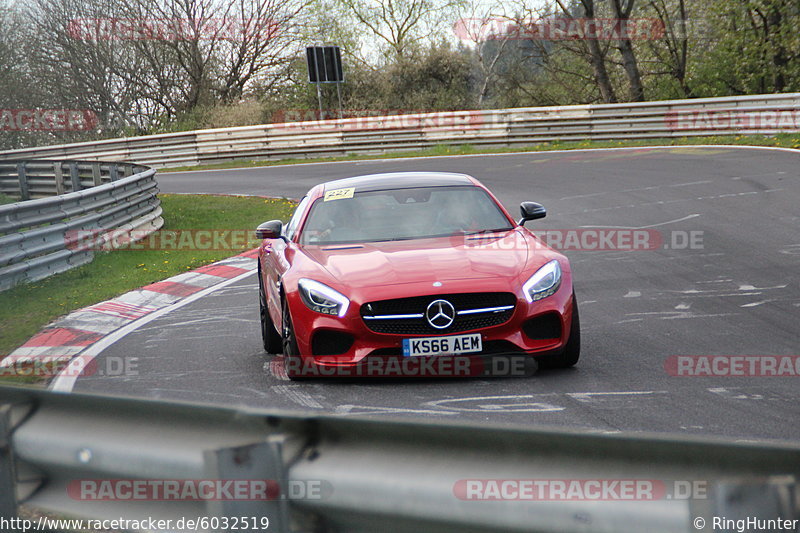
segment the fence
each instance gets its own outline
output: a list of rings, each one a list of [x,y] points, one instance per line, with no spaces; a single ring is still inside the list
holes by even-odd
[[[0,152],[0,158],[78,158],[108,161],[130,161],[157,167],[218,163],[238,159],[270,160],[385,153],[404,150],[417,150],[441,144],[469,144],[478,147],[513,147],[553,141],[638,139],[704,136],[727,134],[771,134],[800,131],[800,93],[779,94],[637,103],[463,111],[273,124],[232,128],[193,131]]]
[[[91,261],[94,254],[91,250],[102,244],[105,234],[101,229],[142,230],[141,236],[162,226],[163,221],[154,169],[126,163],[101,163],[97,162],[36,160],[32,161],[0,161],[0,192],[24,201],[0,206],[0,290],[5,290],[19,283],[38,280]],[[77,235],[85,235],[93,230],[97,232],[96,242],[91,242],[92,246],[74,246]]]

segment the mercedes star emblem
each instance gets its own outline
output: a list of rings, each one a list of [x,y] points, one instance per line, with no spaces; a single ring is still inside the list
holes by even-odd
[[[437,329],[444,329],[450,326],[454,321],[456,314],[455,310],[452,304],[446,300],[440,299],[432,302],[427,307],[425,315],[428,322],[431,326]]]

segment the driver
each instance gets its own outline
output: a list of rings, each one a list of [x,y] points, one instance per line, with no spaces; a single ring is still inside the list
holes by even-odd
[[[362,238],[362,232],[360,228],[359,213],[357,209],[353,209],[352,203],[345,200],[336,200],[331,202],[329,206],[326,206],[327,215],[326,228],[319,233],[317,240],[320,241],[336,242],[343,241],[354,241]]]
[[[444,201],[437,211],[436,217],[431,229],[433,234],[448,234],[463,231],[474,230],[476,224],[469,204],[459,201],[454,197]]]

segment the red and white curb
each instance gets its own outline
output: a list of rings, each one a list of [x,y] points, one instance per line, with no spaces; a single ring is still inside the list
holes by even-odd
[[[17,367],[23,364],[42,362],[74,362],[54,378],[50,385],[51,390],[70,392],[81,372],[74,366],[84,368],[106,348],[132,331],[159,317],[252,274],[257,268],[257,248],[244,253],[151,284],[109,300],[77,310],[53,322],[1,361],[0,367]]]

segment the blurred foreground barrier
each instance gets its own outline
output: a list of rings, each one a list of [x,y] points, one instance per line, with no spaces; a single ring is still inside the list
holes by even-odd
[[[79,161],[0,161],[0,193],[21,201],[0,206],[0,290],[5,290],[19,283],[37,280],[91,261],[93,254],[110,230],[137,230],[141,236],[161,227],[163,221],[154,169],[129,163],[108,163]],[[90,242],[77,241],[87,235],[94,239]]]
[[[219,163],[236,159],[275,160],[290,158],[312,158],[353,154],[382,154],[403,150],[418,150],[441,144],[468,144],[478,147],[518,147],[552,141],[611,140],[706,136],[740,134],[774,134],[800,131],[800,93],[779,94],[615,104],[565,106],[407,114],[389,116],[278,123],[253,126],[193,131],[25,149],[0,152],[0,159],[77,158],[107,161],[128,161],[160,167]]]
[[[800,446],[792,444],[741,442],[671,436],[610,434],[459,424],[446,421],[410,421],[367,419],[60,393],[0,386],[0,519],[15,516],[20,503],[62,516],[91,518],[171,521],[167,531],[192,530],[186,519],[196,519],[202,531],[267,531],[462,532],[538,531],[543,532],[680,532],[721,530],[713,520],[800,520],[797,481],[800,471]]]

